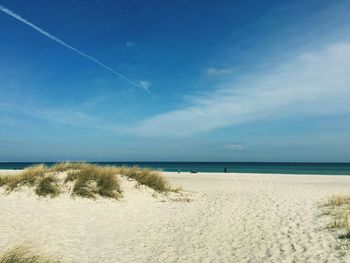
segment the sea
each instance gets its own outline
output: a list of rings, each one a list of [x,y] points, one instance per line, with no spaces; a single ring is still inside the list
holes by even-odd
[[[250,173],[273,174],[294,174],[337,175],[350,175],[350,163],[328,163],[284,162],[89,162],[92,163],[102,165],[111,165],[122,166],[120,165],[147,167],[164,171],[181,172],[188,172],[192,171],[199,172],[212,172],[210,173],[221,172],[236,173]],[[42,163],[48,166],[55,164],[54,162],[0,162],[0,169],[23,169],[32,165]]]

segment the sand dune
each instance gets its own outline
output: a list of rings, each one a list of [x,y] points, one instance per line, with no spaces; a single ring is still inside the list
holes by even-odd
[[[337,250],[337,238],[324,228],[326,219],[317,216],[321,213],[316,204],[334,194],[345,194],[350,192],[350,177],[340,176],[257,175],[251,174],[187,174],[165,173],[172,185],[183,187],[185,200],[188,196],[192,201],[173,201],[179,196],[166,196],[158,194],[146,187],[136,188],[133,181],[122,178],[121,185],[124,192],[122,200],[100,199],[96,201],[80,198],[72,199],[67,193],[55,198],[39,198],[31,192],[25,190],[7,195],[0,189],[0,251],[25,240],[66,262],[350,262],[350,252]]]

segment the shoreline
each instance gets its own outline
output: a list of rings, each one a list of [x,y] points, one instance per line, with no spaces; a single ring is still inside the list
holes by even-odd
[[[188,172],[192,171],[210,173],[224,173],[226,168],[228,173],[257,174],[291,174],[298,175],[296,174],[305,175],[329,175],[350,176],[350,163],[327,162],[93,162],[93,164],[100,165],[118,166],[116,167],[125,166],[137,166],[141,168],[147,168],[167,172]],[[22,162],[14,163],[0,163],[0,169],[22,169],[31,166],[31,165],[42,164],[48,167],[57,164],[53,162],[39,163],[30,162],[20,163]]]
[[[206,176],[210,176],[214,175],[215,177],[220,176],[251,176],[268,177],[281,176],[288,177],[286,176],[295,177],[305,177],[309,176],[314,177],[326,177],[337,178],[337,177],[341,178],[348,177],[350,178],[350,175],[342,174],[341,175],[337,174],[302,174],[280,173],[257,173],[233,172],[198,172],[194,173],[188,172],[180,172],[180,173],[173,171],[159,171],[164,175],[173,177],[180,176],[178,177],[184,176],[195,177]],[[0,176],[8,174],[14,174],[19,173],[25,169],[0,169]]]
[[[179,174],[176,172],[172,172],[162,171],[163,174],[170,176],[179,176],[183,175],[188,176],[194,176],[192,177],[199,176],[212,176],[210,175],[219,176],[255,176],[264,177],[264,176],[268,177],[281,176],[302,177],[308,176],[317,177],[330,177],[334,178],[337,177],[341,178],[348,177],[350,178],[350,175],[329,174],[299,174],[279,173],[242,173],[226,172],[228,173],[220,172],[200,172],[194,173],[186,172],[182,172]]]

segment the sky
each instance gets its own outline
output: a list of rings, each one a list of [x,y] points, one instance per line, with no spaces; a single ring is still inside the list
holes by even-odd
[[[179,0],[175,1],[97,0],[34,0],[30,1],[12,0],[0,0],[0,96],[0,161],[60,161],[64,160],[105,161],[209,161],[350,162],[350,29],[350,1],[232,1]],[[4,12],[4,8],[13,12],[18,16]]]

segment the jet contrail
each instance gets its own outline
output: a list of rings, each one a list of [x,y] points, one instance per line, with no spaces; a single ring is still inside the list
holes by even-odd
[[[114,70],[97,59],[79,50],[68,44],[56,37],[23,18],[19,15],[5,7],[1,5],[0,6],[0,11],[1,11],[9,15],[32,28],[45,36],[58,43],[73,51],[91,61],[121,78],[138,87],[145,89],[148,93],[149,91],[148,87],[136,82],[132,80],[131,80],[122,74]]]

